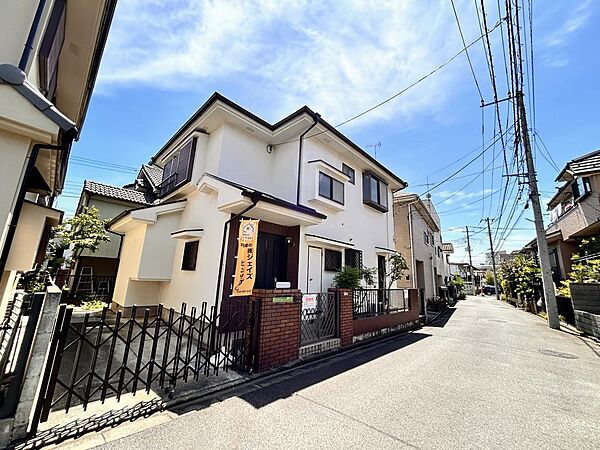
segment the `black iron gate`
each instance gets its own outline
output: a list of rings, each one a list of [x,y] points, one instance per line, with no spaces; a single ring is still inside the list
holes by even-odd
[[[141,310],[133,306],[127,315],[104,308],[100,314],[88,313],[79,318],[73,317],[73,309],[61,304],[54,334],[51,342],[49,358],[42,381],[38,405],[34,414],[33,425],[47,420],[50,410],[69,409],[76,404],[82,404],[85,410],[89,402],[115,396],[118,401],[124,393],[133,393],[143,389],[149,392],[151,388],[166,388],[171,396],[177,383],[197,380],[203,376],[218,375],[220,371],[243,371],[251,365],[251,351],[246,334],[251,321],[250,303],[245,299],[238,303],[231,302],[219,313],[205,303],[199,309],[182,304],[180,311],[158,305],[153,314],[148,308]]]
[[[338,329],[338,306],[337,291],[331,291],[326,293],[306,294],[303,295],[303,303],[301,311],[301,345],[305,345],[336,337]]]

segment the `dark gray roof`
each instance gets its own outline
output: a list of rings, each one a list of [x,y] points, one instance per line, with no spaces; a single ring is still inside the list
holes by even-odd
[[[163,168],[154,165],[143,164],[142,169],[147,176],[148,179],[153,186],[153,187],[157,187],[161,184],[163,175]]]
[[[600,172],[600,150],[596,150],[596,151],[589,153],[574,159],[568,162],[564,168],[557,177],[556,181],[561,181],[564,174],[567,171],[571,172],[575,175],[586,174],[584,173]]]
[[[63,114],[34,87],[27,79],[25,73],[15,66],[8,64],[0,64],[0,84],[7,84],[11,86],[33,105],[36,108],[64,131],[77,131],[75,123]]]
[[[154,205],[154,197],[147,193],[130,189],[105,184],[89,180],[85,180],[84,183],[83,191],[92,194],[104,197],[111,198],[127,202],[146,205]]]

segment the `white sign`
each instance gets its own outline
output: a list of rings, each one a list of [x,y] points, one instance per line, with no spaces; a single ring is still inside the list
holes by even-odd
[[[315,294],[304,294],[302,298],[302,309],[316,309],[317,307],[317,295]]]
[[[276,289],[289,289],[291,286],[291,282],[276,282]]]

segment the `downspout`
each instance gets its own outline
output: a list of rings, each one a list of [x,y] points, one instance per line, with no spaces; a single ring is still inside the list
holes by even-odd
[[[18,65],[19,69],[24,72],[27,66],[31,52],[33,49],[33,42],[38,29],[42,14],[46,4],[46,0],[40,0],[38,4],[32,24],[26,41],[25,46]]]
[[[36,161],[39,154],[40,149],[61,150],[65,150],[69,143],[62,145],[38,144],[34,144],[32,148],[21,184],[5,240],[0,258],[0,276],[2,275],[5,269],[21,212],[27,191],[27,183],[30,178],[35,166]]]
[[[301,176],[302,158],[303,142],[305,135],[315,127],[318,123],[320,119],[320,115],[316,112],[313,117],[314,123],[300,135],[299,140],[298,162],[297,179],[297,205],[300,205]]]
[[[234,215],[224,223],[222,242],[219,265],[219,269],[218,273],[216,289],[215,300],[215,314],[219,314],[218,308],[219,304],[219,299],[221,291],[221,280],[223,273],[223,266],[225,254],[225,249],[228,232],[228,230],[230,223],[239,218],[256,206],[256,204],[260,201],[262,197],[262,193],[254,191],[251,198],[252,203],[247,207],[239,213]]]

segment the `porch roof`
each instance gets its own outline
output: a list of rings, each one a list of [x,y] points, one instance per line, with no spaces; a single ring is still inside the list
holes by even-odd
[[[326,219],[327,216],[310,207],[289,202],[285,200],[264,192],[225,179],[211,174],[205,174],[208,176],[216,180],[220,181],[241,191],[241,195],[248,198],[252,198],[256,194],[260,194],[260,201],[262,201],[294,211],[321,219]]]

